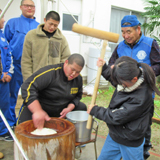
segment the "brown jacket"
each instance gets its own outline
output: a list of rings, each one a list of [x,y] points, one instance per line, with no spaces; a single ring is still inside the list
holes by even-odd
[[[66,39],[59,29],[57,28],[56,32],[53,36],[53,37],[48,38],[44,32],[43,33],[42,28],[44,24],[40,24],[37,28],[28,32],[25,38],[24,44],[23,47],[23,51],[21,63],[22,72],[23,80],[24,81],[29,77],[36,71],[41,68],[48,65],[61,63],[63,62],[71,55],[67,40]]]

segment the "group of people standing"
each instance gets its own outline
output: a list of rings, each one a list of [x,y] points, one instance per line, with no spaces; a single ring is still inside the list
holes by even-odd
[[[29,0],[22,0],[20,6],[22,13],[20,17],[10,19],[5,26],[4,30],[4,34],[1,29],[1,42],[0,44],[1,46],[1,50],[2,70],[2,81],[0,82],[1,88],[0,87],[1,92],[0,92],[3,96],[0,97],[1,105],[1,109],[9,124],[12,129],[13,129],[16,124],[16,119],[15,108],[17,100],[19,90],[23,81],[22,79],[21,66],[21,58],[23,50],[23,44],[25,37],[25,36],[29,30],[34,29],[38,26],[39,23],[36,20],[34,16],[35,10],[35,6],[33,1]],[[6,141],[13,141],[11,135],[10,135],[1,118],[0,123],[3,125],[0,125],[0,139],[2,139]],[[1,28],[2,30],[4,26],[5,21],[3,16],[1,20]],[[10,75],[10,81],[6,81],[6,75]],[[2,88],[4,85],[7,89]],[[3,110],[4,108],[5,112]]]
[[[58,13],[54,11],[49,12],[44,19],[44,24],[40,24],[36,20],[34,16],[35,12],[35,3],[31,0],[22,0],[20,6],[22,13],[20,17],[10,19],[6,24],[4,30],[4,35],[1,30],[1,45],[3,41],[3,46],[8,48],[2,48],[1,51],[2,52],[1,57],[5,64],[2,63],[3,68],[3,72],[1,82],[6,87],[5,92],[8,96],[6,96],[3,92],[3,96],[1,96],[1,105],[7,110],[7,114],[3,113],[12,129],[16,125],[16,121],[17,121],[15,113],[15,107],[17,102],[17,98],[19,90],[23,82],[36,71],[41,68],[47,65],[62,63],[71,55],[69,47],[67,42],[65,38],[61,32],[58,28],[60,21],[60,17]],[[0,139],[12,140],[12,138],[7,131],[7,129],[1,125],[0,127],[5,128],[4,133],[2,128],[0,130]],[[4,21],[4,16],[1,20],[1,29],[3,29],[5,20]],[[6,101],[7,104],[4,104],[4,101]],[[6,58],[3,56],[5,54]]]
[[[68,112],[76,110],[82,110],[87,111],[86,105],[80,101],[82,97],[82,90],[83,82],[80,73],[85,63],[84,58],[79,54],[71,54],[68,43],[66,39],[58,27],[60,21],[60,17],[58,13],[54,11],[48,12],[45,18],[43,24],[39,24],[34,17],[35,11],[35,3],[31,0],[22,0],[20,6],[22,13],[20,17],[11,19],[5,24],[4,33],[0,30],[1,72],[0,91],[0,107],[9,124],[13,128],[17,125],[27,120],[33,119],[33,122],[36,128],[43,128],[44,122],[50,120],[50,117],[57,117],[64,118]],[[102,59],[98,59],[97,66],[103,66],[102,74],[106,80],[109,80],[116,88],[109,106],[107,109],[97,106],[88,106],[88,113],[106,122],[109,128],[109,133],[98,160],[119,160],[121,157],[124,160],[141,160],[146,159],[150,156],[148,151],[151,147],[150,139],[151,137],[151,119],[153,115],[154,107],[154,92],[160,95],[158,90],[155,85],[155,77],[160,75],[160,50],[158,44],[154,39],[144,36],[141,30],[141,25],[136,16],[132,15],[126,15],[121,22],[121,29],[124,40],[116,47],[109,61],[109,66]],[[13,140],[10,134],[4,124],[0,117],[0,140],[10,141]],[[17,120],[15,113],[15,108],[20,87],[22,92],[22,97],[24,101]],[[4,28],[4,16],[0,21],[0,29]]]
[[[43,24],[39,24],[34,16],[35,12],[35,5],[34,1],[30,0],[21,0],[20,8],[22,12],[21,17],[13,18],[7,21],[4,28],[4,16],[0,20],[0,55],[1,60],[0,95],[0,107],[10,126],[13,130],[16,125],[17,120],[15,112],[15,107],[17,102],[18,94],[20,88],[23,82],[36,71],[42,67],[53,64],[64,63],[67,58],[71,55],[69,47],[66,39],[62,33],[58,28],[60,21],[60,17],[58,13],[54,11],[48,12],[45,18]],[[13,139],[1,118],[0,119],[0,140],[13,141]],[[2,31],[3,27],[4,29],[4,34]],[[0,10],[0,14],[3,12]]]

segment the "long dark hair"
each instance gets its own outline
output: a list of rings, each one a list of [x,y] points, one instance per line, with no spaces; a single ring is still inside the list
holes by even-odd
[[[127,56],[123,56],[119,58],[118,58],[115,63],[111,73],[111,77],[115,85],[120,84],[122,84],[123,81],[127,81],[130,82],[134,77],[138,77],[139,78],[142,74],[142,70],[140,68],[144,69],[143,70],[144,79],[150,88],[154,91],[160,96],[160,92],[156,86],[155,87],[156,81],[155,75],[151,67],[147,64],[143,63],[139,63],[135,60]]]

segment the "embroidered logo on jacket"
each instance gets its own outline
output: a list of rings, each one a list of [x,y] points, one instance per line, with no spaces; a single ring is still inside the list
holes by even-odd
[[[71,88],[70,94],[77,94],[78,92],[78,88]]]
[[[140,50],[137,54],[138,59],[140,60],[144,60],[147,55],[145,51],[144,50]]]

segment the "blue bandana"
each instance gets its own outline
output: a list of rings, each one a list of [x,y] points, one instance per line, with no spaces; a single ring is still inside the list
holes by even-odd
[[[121,27],[131,27],[135,26],[139,24],[141,25],[141,24],[135,15],[126,15],[126,17],[125,15],[121,21]],[[127,25],[122,25],[127,22],[131,24]]]

